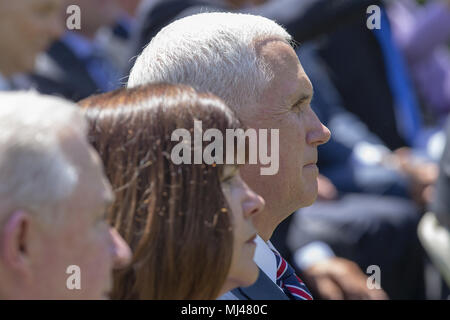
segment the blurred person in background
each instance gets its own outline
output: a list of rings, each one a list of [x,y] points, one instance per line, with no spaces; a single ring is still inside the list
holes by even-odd
[[[230,11],[264,16],[275,21],[286,28],[290,33],[295,41],[302,42],[313,38],[321,34],[332,30],[349,20],[357,18],[360,12],[365,12],[365,8],[373,2],[369,0],[342,0],[338,2],[326,0],[305,0],[301,1],[295,0],[143,0],[138,13],[138,26],[136,31],[134,55],[137,55],[164,26],[177,19],[196,13],[215,11]]]
[[[387,7],[387,12],[392,28],[393,37],[403,54],[410,70],[412,79],[424,108],[423,113],[430,129],[430,135],[437,131],[441,133],[447,117],[450,111],[450,49],[448,45],[450,41],[450,1],[446,0],[419,1],[424,4],[422,6],[415,0],[390,1]]]
[[[40,60],[31,78],[35,88],[42,93],[62,96],[74,101],[77,101],[94,93],[106,92],[119,87],[121,73],[117,66],[110,60],[106,51],[98,42],[96,38],[98,32],[102,27],[111,26],[116,22],[121,12],[120,7],[117,0],[63,0],[63,10],[59,13],[69,19],[66,9],[69,5],[77,5],[80,9],[80,29],[67,30],[59,40],[55,41],[44,56]]]
[[[142,0],[118,0],[118,3],[121,8],[121,12],[114,25],[102,27],[98,32],[98,34],[96,38],[99,44],[103,47],[112,63],[116,66],[120,73],[120,77],[121,83],[126,83],[125,76],[128,75],[130,66],[130,61],[134,53],[132,37],[135,32],[137,21],[137,10]]]
[[[329,71],[331,78],[341,97],[344,107],[359,118],[394,154],[399,168],[420,182],[421,177],[427,177],[428,165],[439,159],[443,145],[442,140],[437,144],[441,147],[433,147],[429,144],[428,125],[423,104],[419,97],[417,89],[414,84],[411,70],[407,62],[407,57],[401,49],[408,37],[413,35],[420,36],[421,24],[409,32],[405,33],[402,21],[395,20],[394,24],[397,28],[397,36],[403,31],[402,40],[397,40],[392,24],[387,14],[387,8],[381,0],[374,3],[380,8],[380,28],[368,29],[366,22],[369,15],[364,19],[356,20],[320,39],[318,52]],[[426,52],[433,49],[428,47],[432,38],[424,42],[414,40],[408,44],[421,43],[420,46],[410,46],[411,49],[420,47],[420,52]],[[446,85],[443,78],[439,79],[433,86],[441,87]],[[435,34],[437,38],[445,36],[445,30]],[[402,5],[393,2],[393,11]],[[428,184],[434,182],[436,175],[433,180],[424,182]],[[413,52],[408,52],[408,56],[414,56]],[[437,172],[436,165],[433,170]]]
[[[17,0],[13,1],[5,0],[0,0],[0,90],[10,90],[14,89],[25,88],[30,85],[21,74],[32,71],[35,65],[36,59],[39,54],[47,49],[50,44],[62,34],[63,30],[63,22],[60,15],[62,5],[60,0]]]
[[[450,296],[450,196],[450,121],[447,121],[445,132],[446,136],[446,145],[440,163],[440,170],[438,179],[436,185],[436,190],[432,201],[428,207],[428,211],[421,220],[418,229],[419,238],[422,244],[434,264],[441,273],[446,284],[442,286],[441,297],[447,300]]]
[[[85,120],[76,105],[59,98],[44,96],[31,92],[19,92],[0,93],[0,245],[0,299],[106,299],[112,287],[112,269],[122,267],[129,263],[131,255],[129,248],[120,236],[109,226],[104,218],[104,212],[113,199],[111,188],[103,173],[103,168],[97,154],[87,141]],[[74,290],[68,286],[71,266],[79,267],[79,286]]]
[[[213,128],[223,135],[222,155],[226,158],[226,130],[241,128],[239,121],[220,99],[212,95],[198,93],[189,87],[159,84],[129,89],[123,89],[89,98],[80,102],[90,124],[89,139],[100,154],[115,192],[115,201],[108,213],[108,218],[130,245],[134,254],[131,266],[116,274],[112,299],[215,299],[220,295],[239,286],[248,286],[254,283],[258,277],[258,269],[254,261],[256,231],[252,221],[264,209],[264,200],[250,189],[241,178],[238,164],[207,164],[204,159],[200,164],[181,163],[176,165],[171,157],[180,140],[172,139],[175,130],[181,128],[190,132],[194,132],[194,121],[202,121],[202,130]],[[202,150],[210,143],[204,140]]]

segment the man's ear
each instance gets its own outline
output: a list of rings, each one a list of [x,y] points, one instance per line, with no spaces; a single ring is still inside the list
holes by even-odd
[[[24,211],[15,211],[6,221],[0,233],[0,258],[4,266],[14,272],[18,272],[23,276],[29,275],[30,266],[29,255],[29,236],[31,221],[30,215]]]

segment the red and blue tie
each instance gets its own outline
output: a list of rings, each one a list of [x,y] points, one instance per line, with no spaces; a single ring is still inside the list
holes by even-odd
[[[313,300],[312,296],[308,289],[301,279],[296,275],[294,270],[281,256],[277,251],[273,251],[275,255],[277,263],[277,277],[276,282],[277,284],[291,300]]]

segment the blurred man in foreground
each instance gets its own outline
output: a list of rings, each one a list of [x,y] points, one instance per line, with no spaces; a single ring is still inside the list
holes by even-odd
[[[108,226],[103,217],[106,207],[112,200],[113,195],[109,184],[105,178],[99,158],[87,141],[85,121],[74,105],[58,98],[42,96],[34,93],[17,92],[0,94],[0,201],[0,299],[105,299],[112,286],[112,268],[127,265],[130,258],[130,249],[116,232]]]

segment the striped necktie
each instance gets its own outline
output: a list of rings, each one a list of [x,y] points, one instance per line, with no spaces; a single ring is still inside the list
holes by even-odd
[[[275,255],[277,264],[277,277],[276,282],[277,284],[291,300],[313,300],[312,296],[308,289],[301,279],[296,275],[294,270],[281,256],[277,251],[273,251]]]

